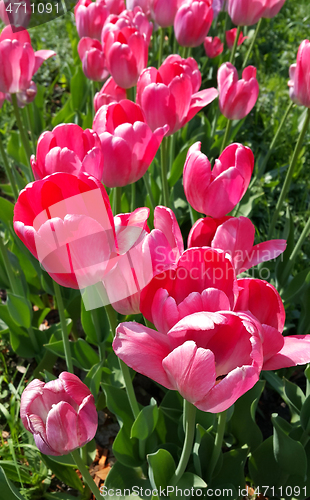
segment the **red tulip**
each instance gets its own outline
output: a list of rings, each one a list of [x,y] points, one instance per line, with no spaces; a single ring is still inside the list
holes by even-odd
[[[237,28],[234,28],[226,32],[226,42],[229,49],[232,49],[234,45],[235,40],[237,33]],[[243,36],[243,32],[241,30],[237,44],[239,46],[248,38],[247,36]]]
[[[118,102],[126,98],[126,90],[118,86],[115,82],[111,76],[105,83],[102,88],[99,92],[95,94],[94,101],[94,108],[96,113],[101,106],[109,104],[113,102]]]
[[[67,287],[81,289],[101,281],[103,277],[114,265],[117,255],[117,246],[115,240],[114,222],[108,196],[101,182],[87,174],[81,172],[76,175],[65,173],[56,173],[29,184],[20,192],[14,211],[14,229],[18,236],[56,282]]]
[[[91,38],[84,37],[79,41],[77,50],[82,63],[83,72],[88,79],[95,81],[104,81],[108,76],[108,71],[106,65],[106,61],[102,46],[100,42]]]
[[[290,79],[288,83],[290,90],[290,97],[296,104],[310,108],[310,40],[305,40],[300,44],[297,56],[297,63],[290,66]]]
[[[235,143],[227,147],[216,161],[211,171],[211,165],[208,159],[200,150],[201,143],[197,142],[192,146],[189,149],[184,167],[183,177],[184,189],[187,200],[194,209],[201,213],[214,217],[219,218],[224,216],[232,210],[243,197],[248,187],[254,167],[254,157],[252,151],[247,147]]]
[[[104,24],[107,18],[110,13],[106,5],[105,0],[97,0],[94,2],[90,1],[80,0],[75,7],[74,12],[76,23],[77,31],[80,38],[85,37],[89,37],[101,41],[101,32]]]
[[[214,38],[210,37],[206,37],[204,41],[204,47],[206,55],[209,58],[214,58],[216,57],[223,52],[224,45],[218,37],[214,37]]]
[[[174,21],[174,28],[176,39],[181,46],[192,47],[196,47],[203,43],[204,40],[207,35],[212,23],[213,17],[212,1],[208,0],[195,0],[193,1],[187,1],[181,5],[176,14]]]
[[[44,132],[39,138],[37,146],[37,157],[32,155],[31,160],[31,164],[35,179],[38,180],[43,178],[56,172],[63,172],[77,175],[81,172],[85,172],[101,180],[102,175],[103,162],[100,139],[95,132],[89,129],[84,130],[76,124],[60,124],[51,131]]]
[[[82,447],[94,438],[98,424],[98,418],[94,398],[86,385],[75,375],[67,372],[62,372],[57,379],[46,383],[37,379],[33,380],[25,389],[21,397],[20,414],[22,422],[25,428],[34,435],[35,442],[41,453],[54,456],[65,455],[78,448]]]
[[[189,234],[188,241],[188,247],[208,246],[225,251],[225,253],[230,255],[237,275],[260,263],[274,259],[284,252],[286,245],[286,241],[282,239],[266,241],[253,246],[255,233],[255,227],[249,219],[244,217],[225,217],[218,219],[207,217],[197,221],[193,226]]]
[[[158,128],[153,133],[145,121],[141,110],[139,106],[131,101],[124,100],[119,103],[112,103],[99,109],[94,120],[93,127],[100,137],[104,159],[102,179],[103,183],[109,187],[122,186],[135,182],[144,175],[151,163],[159,147],[165,132],[165,128]]]
[[[259,86],[256,77],[256,68],[252,66],[249,66],[244,69],[242,75],[242,79],[238,80],[238,73],[235,67],[230,63],[225,63],[220,66],[217,76],[219,95],[219,105],[221,113],[227,118],[231,120],[239,120],[248,115],[256,103],[259,92]]]
[[[34,52],[31,43],[29,33],[25,30],[13,32],[11,26],[6,26],[1,33],[0,38],[0,91],[4,93],[16,93],[25,91],[30,88],[33,75],[37,72],[43,62],[48,58],[57,54],[50,50],[41,50]]]
[[[140,105],[146,118],[147,123],[153,131],[168,124],[169,129],[165,135],[171,135],[182,127],[195,116],[195,114],[217,97],[217,91],[213,88],[203,90],[198,92],[201,82],[201,76],[196,62],[193,58],[184,59],[176,55],[170,55],[158,69],[152,67],[148,68],[142,72],[137,84],[137,93],[136,100]]]
[[[168,2],[165,0],[152,0],[151,6],[152,16],[157,25],[164,28],[168,27],[173,25],[176,13],[178,9],[179,0],[171,0]]]

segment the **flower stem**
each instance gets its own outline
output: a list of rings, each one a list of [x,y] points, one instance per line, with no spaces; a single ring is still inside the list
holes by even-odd
[[[230,132],[232,124],[232,120],[227,119],[227,123],[225,131],[221,148],[220,153],[222,153],[226,146],[229,139]]]
[[[238,43],[239,38],[241,31],[241,26],[238,26],[235,41],[234,39],[234,44],[232,50],[229,63],[234,64],[235,56]]]
[[[25,111],[25,115],[26,125],[30,133],[31,140],[33,152],[35,155],[36,150],[36,146],[34,134],[33,129],[31,123],[30,108],[28,104],[24,109]]]
[[[61,327],[62,333],[62,337],[64,348],[65,357],[67,366],[68,372],[73,373],[73,367],[71,355],[70,346],[67,330],[67,327],[65,318],[64,307],[59,284],[54,281],[54,288],[57,305],[58,310],[60,318]]]
[[[16,187],[14,178],[10,167],[2,141],[1,134],[0,135],[0,151],[3,161],[4,169],[11,186],[15,200],[18,198],[18,191]]]
[[[310,122],[310,108],[309,108],[301,131],[290,163],[282,189],[273,215],[269,230],[268,237],[270,239],[273,233],[279,214],[286,196],[289,190],[293,175],[295,166],[301,149],[306,132]]]
[[[94,495],[96,499],[97,500],[102,500],[102,497],[98,488],[90,474],[88,469],[81,458],[78,450],[71,451],[71,455],[75,462],[78,468],[81,473],[86,484],[90,489]]]
[[[12,102],[16,119],[16,121],[20,134],[23,145],[24,148],[28,159],[29,165],[30,165],[31,150],[30,147],[29,140],[24,129],[19,110],[17,102],[17,99],[16,94],[11,94]],[[31,177],[33,181],[33,176],[31,168],[30,167]]]
[[[132,213],[135,210],[136,206],[136,185],[137,184],[133,183],[131,185],[131,198],[130,209]]]
[[[104,347],[102,342],[101,341],[101,331],[99,322],[98,318],[98,314],[96,309],[92,309],[91,312],[92,321],[94,325],[95,330],[98,344],[99,354],[99,360],[101,361],[104,359],[105,355]]]
[[[155,209],[155,203],[150,183],[149,176],[148,172],[147,171],[143,177],[143,178],[147,192],[149,196],[151,206],[153,213]]]
[[[251,43],[246,54],[244,61],[243,60],[242,71],[246,66],[247,64],[257,38],[258,33],[260,29],[262,22],[262,18],[258,21],[255,32],[252,38]]]
[[[273,151],[281,132],[283,127],[286,122],[288,116],[294,104],[293,100],[292,102],[291,100],[282,119],[275,135],[271,143],[268,151],[265,157],[261,166],[258,174],[258,178],[260,177],[264,174],[266,166],[271,155]]]
[[[300,251],[303,244],[305,240],[310,232],[310,216],[291,254],[289,258],[283,273],[282,279],[284,284],[285,283],[294,265],[295,260]]]
[[[164,29],[162,28],[160,28],[160,40],[159,44],[158,59],[158,69],[161,66],[163,55],[164,36]]]
[[[165,207],[169,207],[169,190],[167,176],[167,152],[166,154],[167,148],[167,139],[165,136],[162,141],[161,148],[161,174],[162,180],[163,200]]]
[[[186,469],[191,453],[194,439],[195,431],[195,425],[196,407],[190,403],[186,400],[184,400],[184,415],[183,413],[185,432],[185,438],[183,446],[182,452],[179,463],[176,470],[169,483],[170,485],[175,486],[178,482],[184,473]]]
[[[115,187],[114,190],[114,194],[113,207],[114,215],[121,213],[121,187]]]
[[[210,481],[212,477],[212,475],[214,471],[219,458],[223,440],[225,429],[226,419],[227,415],[227,411],[225,411],[218,414],[218,424],[217,433],[216,435],[215,442],[212,454],[210,464],[208,475],[208,481]]]

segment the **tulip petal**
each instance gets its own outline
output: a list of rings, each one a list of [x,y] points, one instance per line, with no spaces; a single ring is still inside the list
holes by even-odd
[[[310,335],[298,335],[294,336],[290,336],[284,337],[284,345],[280,351],[269,359],[264,363],[263,370],[277,370],[281,368],[284,368],[298,365],[302,365],[310,362]]]
[[[253,267],[262,262],[268,261],[276,258],[285,251],[286,247],[286,240],[280,239],[275,240],[271,240],[257,244],[253,248],[247,259],[243,262],[242,267],[242,271],[244,271],[252,267]]]
[[[61,454],[66,454],[79,447],[78,430],[78,417],[77,413],[69,403],[62,401],[52,407],[48,415],[46,425],[46,434],[48,443],[53,443],[54,450]]]
[[[40,50],[35,52],[35,65],[33,74],[36,73],[45,60],[53,56],[56,56],[56,53],[54,51],[50,50]]]

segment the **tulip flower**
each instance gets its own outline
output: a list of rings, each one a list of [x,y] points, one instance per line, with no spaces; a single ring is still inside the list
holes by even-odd
[[[279,12],[283,6],[285,2],[285,0],[266,0],[263,13],[263,18],[272,18],[276,16]]]
[[[296,64],[290,65],[290,79],[288,83],[290,90],[290,97],[296,104],[310,108],[310,40],[304,40],[300,45],[298,51]]]
[[[79,41],[77,49],[80,58],[82,62],[83,71],[86,77],[91,80],[96,81],[104,81],[108,76],[108,71],[106,65],[106,59],[100,42],[91,38],[84,37]]]
[[[245,217],[225,217],[218,219],[207,217],[197,221],[192,228],[189,234],[188,241],[188,247],[209,246],[216,249],[220,249],[230,255],[237,275],[260,263],[274,259],[284,252],[286,245],[286,240],[281,239],[268,241],[260,243],[254,246],[255,227],[249,219]]]
[[[166,130],[164,127],[159,127],[153,132],[146,123],[139,105],[128,100],[124,100],[119,103],[112,103],[99,109],[94,118],[93,128],[100,137],[104,159],[103,165],[102,182],[109,187],[123,186],[135,182],[144,175],[151,163],[159,147]]]
[[[125,4],[124,0],[105,0],[106,5],[109,10],[110,14],[118,15],[125,10]]]
[[[29,33],[25,30],[13,32],[11,26],[6,26],[2,31],[0,35],[0,91],[4,93],[17,93],[25,91],[30,88],[33,75],[35,74],[45,60],[50,57],[56,55],[52,50],[41,50],[34,52],[31,43]]]
[[[6,100],[7,94],[5,94],[1,92],[0,93],[0,109],[1,109],[5,100]]]
[[[157,25],[164,28],[168,27],[173,25],[176,13],[178,9],[178,5],[179,1],[177,0],[171,0],[168,2],[165,0],[152,0],[151,7],[152,16]]]
[[[226,0],[213,0],[212,4],[213,14],[213,21],[218,16],[224,5],[224,1]]]
[[[104,24],[106,20],[110,13],[106,5],[105,0],[97,0],[94,2],[90,1],[80,0],[75,7],[74,12],[76,22],[76,26],[78,34],[80,38],[85,37],[96,39],[101,42],[101,32]]]
[[[184,167],[183,177],[184,189],[186,197],[190,205],[197,211],[213,217],[219,218],[224,216],[232,210],[243,197],[248,187],[254,167],[254,157],[252,152],[249,148],[236,143],[229,145],[215,162],[213,169],[211,171],[211,165],[207,157],[200,151],[201,143],[197,142],[192,146],[189,149]]]
[[[196,47],[203,43],[204,40],[207,35],[212,23],[213,17],[212,1],[208,0],[195,0],[193,1],[188,1],[182,4],[175,15],[174,26],[175,35],[178,42],[181,46],[192,47]]]
[[[57,379],[46,383],[37,379],[33,380],[25,389],[21,397],[20,414],[22,422],[25,428],[34,435],[34,441],[42,454],[58,456],[67,454],[76,449],[82,447],[94,438],[98,424],[98,418],[94,398],[86,385],[82,383],[80,379],[72,373],[62,372]]]
[[[256,77],[256,68],[252,66],[249,66],[244,69],[242,75],[242,79],[238,80],[238,73],[235,67],[230,63],[225,63],[220,66],[217,76],[219,95],[219,105],[221,113],[227,118],[231,120],[239,120],[248,115],[256,103],[259,92],[259,86]]]
[[[206,55],[209,58],[214,58],[216,57],[223,52],[224,45],[221,41],[220,38],[216,37],[212,38],[213,37],[206,37],[204,41],[204,47]]]
[[[237,28],[234,28],[226,32],[226,42],[229,49],[232,49],[234,45],[235,40],[237,33]],[[243,32],[241,30],[237,44],[239,46],[248,38],[247,36],[243,36]]]
[[[140,34],[143,35],[148,45],[149,45],[153,29],[153,24],[148,19],[141,7],[136,7],[132,10],[124,10],[119,16],[111,15],[108,17],[102,31],[101,38],[102,43],[104,48],[105,43],[105,39],[107,34],[112,31],[119,30],[126,28],[133,28],[137,29]]]
[[[99,92],[95,94],[94,99],[94,108],[96,113],[101,106],[109,104],[113,102],[118,102],[126,98],[126,90],[118,86],[115,82],[111,76],[105,83]]]
[[[76,175],[65,173],[55,173],[35,182],[29,184],[20,193],[15,207],[13,223],[15,232],[54,280],[62,286],[81,289],[99,282],[115,263],[117,251],[113,218],[108,196],[101,182],[90,175],[81,172]]]
[[[228,13],[233,23],[237,26],[249,26],[257,23],[263,16],[266,0],[253,0],[251,1],[247,0],[228,0]]]
[[[150,8],[151,10],[151,0],[126,0],[126,7],[129,11],[133,11],[136,7],[140,7],[144,14],[148,16],[149,19],[151,13]]]
[[[198,92],[201,82],[201,76],[196,62],[193,58],[184,59],[176,55],[170,55],[163,63],[158,70],[154,67],[150,67],[143,71],[137,83],[137,92],[136,99],[142,109],[147,122],[152,130],[168,125],[169,129],[165,135],[170,135],[180,129],[200,111],[204,107],[213,101],[218,95],[216,89],[212,88],[203,90]]]
[[[19,7],[14,7],[14,3],[11,4],[11,7],[9,7],[10,3],[8,0],[4,1],[5,0],[0,0],[0,18],[5,25],[10,25],[16,28],[21,28],[26,29],[29,24],[32,12],[31,6],[30,4],[30,0],[23,0],[19,5]]]
[[[31,164],[35,179],[38,180],[43,178],[56,172],[64,172],[77,175],[81,172],[85,172],[99,179],[102,177],[103,161],[100,140],[96,132],[89,129],[84,130],[76,124],[60,124],[51,131],[44,132],[39,138],[37,146],[37,156],[32,155],[31,160]]]

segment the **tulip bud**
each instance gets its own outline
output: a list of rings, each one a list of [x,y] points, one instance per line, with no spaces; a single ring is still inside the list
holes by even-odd
[[[234,28],[226,32],[226,42],[229,49],[232,49],[234,45],[235,40],[237,33],[237,28]],[[248,38],[247,36],[243,36],[243,32],[241,30],[237,44],[239,46]]]
[[[237,26],[249,26],[257,23],[263,16],[264,8],[267,0],[257,0],[253,1],[245,0],[228,0],[228,13],[233,23]]]
[[[97,40],[90,38],[84,37],[79,41],[78,46],[78,50],[79,56],[82,62],[83,71],[86,77],[91,80],[96,81],[104,81],[108,76],[108,71],[106,67],[106,61],[102,47],[101,43]]]
[[[289,73],[290,77],[288,84],[290,88],[290,97],[296,104],[310,108],[310,40],[305,40],[300,44],[297,56],[297,60],[296,64],[291,65]]]
[[[178,0],[152,0],[152,16],[155,22],[161,27],[165,28],[173,25],[175,17],[178,7]]]
[[[76,449],[82,447],[94,438],[98,424],[98,418],[93,396],[85,384],[75,375],[67,372],[62,372],[58,379],[45,383],[37,379],[33,380],[24,391],[21,398],[20,415],[24,427],[33,434],[36,445],[43,454],[57,456],[67,454]]]
[[[89,2],[85,3],[85,0],[81,1],[76,6],[74,10],[75,17],[77,30],[78,34],[80,38],[85,37],[89,37],[94,39],[101,40],[101,32],[104,24],[107,18],[110,13],[106,5],[104,0],[97,0],[94,2]]]
[[[213,18],[213,12],[210,0],[195,0],[191,2],[188,1],[181,5],[176,14],[174,22],[174,28],[176,39],[181,46],[191,47],[195,47],[202,44],[210,29]]]
[[[212,38],[213,37],[206,37],[204,41],[204,47],[206,55],[209,58],[214,58],[216,57],[223,52],[224,45],[223,44],[220,39],[220,38],[216,37]]]
[[[109,104],[113,102],[118,102],[126,98],[126,90],[118,86],[115,82],[111,76],[105,83],[99,92],[96,93],[94,97],[94,108],[96,113],[101,106]]]

